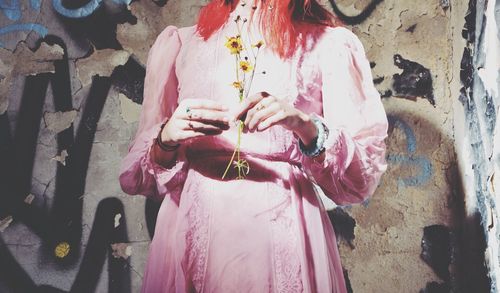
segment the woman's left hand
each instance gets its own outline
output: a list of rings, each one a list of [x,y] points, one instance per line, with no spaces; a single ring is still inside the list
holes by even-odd
[[[292,131],[297,134],[305,145],[309,145],[317,135],[317,131],[316,127],[308,115],[292,106],[291,104],[284,100],[271,95],[266,92],[262,92],[246,98],[243,102],[236,115],[236,119],[242,119],[246,128],[249,132],[259,131],[263,131],[275,125],[280,125],[287,129]]]

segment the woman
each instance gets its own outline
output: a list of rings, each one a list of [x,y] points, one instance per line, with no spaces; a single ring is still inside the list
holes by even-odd
[[[142,290],[149,293],[166,292],[346,292],[345,285],[333,228],[314,188],[315,182],[332,201],[342,205],[362,202],[372,195],[386,166],[384,138],[387,134],[387,120],[379,94],[373,85],[371,71],[361,42],[350,30],[335,25],[332,15],[314,0],[256,0],[246,3],[241,0],[214,0],[201,10],[197,25],[183,28],[168,26],[159,34],[148,55],[142,111],[137,133],[121,166],[120,181],[122,189],[129,194],[140,194],[162,201],[145,271]],[[239,162],[231,156],[239,151]]]

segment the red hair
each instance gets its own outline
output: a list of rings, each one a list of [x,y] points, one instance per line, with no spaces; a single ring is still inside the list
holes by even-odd
[[[301,32],[307,34],[318,30],[323,31],[326,26],[336,26],[340,24],[333,14],[320,5],[316,0],[252,0],[255,1],[261,1],[263,6],[268,5],[272,2],[274,8],[270,9],[260,9],[260,20],[259,24],[262,30],[266,45],[276,52],[279,56],[285,59],[293,55],[294,52],[301,43],[298,37]],[[212,0],[209,4],[204,7],[200,12],[197,25],[197,33],[206,40],[215,32],[222,27],[228,19],[230,14],[235,8],[240,0]]]

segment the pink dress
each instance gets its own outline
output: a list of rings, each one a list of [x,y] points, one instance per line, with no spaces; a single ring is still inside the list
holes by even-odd
[[[161,125],[176,108],[177,102],[185,98],[205,98],[222,102],[233,110],[240,104],[231,83],[235,81],[234,58],[224,46],[226,38],[236,34],[236,23],[230,20],[205,42],[195,32],[195,27],[166,27],[158,36],[148,55],[142,110],[138,130],[121,165],[120,182],[123,191],[132,195],[139,194],[162,201],[144,275],[142,292],[347,292],[333,228],[314,186],[314,181],[330,199],[340,205],[360,203],[372,195],[386,167],[384,139],[387,135],[387,118],[378,92],[373,85],[371,70],[361,42],[350,30],[341,27],[329,28],[320,37],[308,39],[306,48],[297,51],[293,58],[284,61],[264,46],[259,54],[251,94],[264,91],[288,101],[304,112],[319,116],[330,129],[326,147],[326,159],[321,164],[300,153],[296,135],[280,126],[274,126],[265,131],[242,134],[241,153],[250,163],[250,172],[244,180],[235,180],[233,174],[221,181],[222,174],[234,148],[237,135],[236,126],[218,136],[208,136],[191,140],[180,147],[175,165],[168,169],[151,160],[150,151]],[[238,14],[245,15],[248,11],[238,7],[231,15],[231,20]]]

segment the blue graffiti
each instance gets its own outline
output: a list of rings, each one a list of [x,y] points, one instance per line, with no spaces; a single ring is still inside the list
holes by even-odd
[[[33,9],[37,11],[40,11],[41,4],[41,0],[30,0],[30,4]]]
[[[81,18],[86,17],[90,15],[102,4],[102,0],[93,0],[88,3],[82,7],[74,9],[69,9],[65,8],[62,4],[62,0],[53,0],[52,3],[55,10],[60,14],[69,18]],[[122,3],[127,5],[131,3],[131,0],[112,0],[118,4]]]
[[[406,165],[409,167],[414,168],[420,171],[418,175],[402,178],[398,178],[398,186],[399,188],[411,186],[420,186],[428,182],[432,176],[433,172],[433,168],[431,162],[425,157],[416,155],[417,145],[417,140],[413,131],[409,125],[398,117],[388,115],[388,120],[391,125],[402,130],[404,132],[406,140],[406,150],[408,154],[388,154],[386,158],[388,163],[393,164]],[[364,208],[367,208],[370,204],[371,196],[361,203]],[[347,210],[351,209],[351,205],[347,205],[342,207]],[[383,185],[384,176],[383,176],[378,185],[379,186]]]
[[[407,123],[396,117],[392,116],[388,116],[389,121],[395,128],[399,128],[405,133],[406,139],[406,149],[409,154],[389,154],[386,160],[390,163],[404,165],[415,168],[420,171],[418,175],[398,179],[398,184],[400,187],[409,186],[419,186],[428,182],[433,174],[433,168],[431,162],[425,157],[416,155],[417,143],[415,135],[413,131]]]
[[[17,21],[21,18],[22,14],[21,6],[19,0],[0,0],[0,9],[7,18],[13,21]],[[37,11],[40,11],[41,4],[41,0],[30,0],[30,4],[31,8]]]
[[[42,25],[34,23],[24,23],[20,24],[13,24],[5,26],[0,28],[0,36],[1,36],[8,33],[16,31],[34,31],[36,32],[43,37],[48,33],[48,32],[47,28]],[[3,45],[0,41],[0,47],[3,47]]]
[[[55,10],[60,14],[67,17],[72,18],[81,18],[86,17],[90,15],[101,5],[102,1],[103,0],[92,0],[82,7],[74,9],[69,9],[65,8],[62,4],[62,0],[53,0],[52,3]]]
[[[83,18],[91,15],[99,8],[103,1],[104,0],[92,0],[83,6],[78,8],[70,9],[64,7],[61,0],[52,0],[52,5],[56,12],[61,15],[70,18]],[[14,23],[0,28],[0,36],[9,33],[17,31],[34,31],[43,37],[47,35],[48,30],[44,25],[33,23]],[[22,17],[21,4],[19,0],[0,0],[0,10],[10,21],[19,21]],[[41,8],[41,0],[29,0],[30,8],[39,12]],[[114,0],[112,1],[118,4],[124,4],[129,5],[132,0]],[[4,46],[0,41],[0,47]]]
[[[16,0],[0,0],[0,9],[4,14],[7,18],[13,21],[19,20],[21,17],[21,10],[20,3]]]

